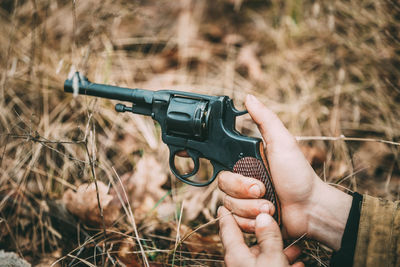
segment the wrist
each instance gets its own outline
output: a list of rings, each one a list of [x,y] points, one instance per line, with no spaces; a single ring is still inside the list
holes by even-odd
[[[344,231],[348,218],[352,202],[352,196],[351,196],[332,186],[318,179],[315,188],[314,193],[312,196],[308,210],[308,232],[307,236],[328,246],[336,251],[340,249],[342,239]]]

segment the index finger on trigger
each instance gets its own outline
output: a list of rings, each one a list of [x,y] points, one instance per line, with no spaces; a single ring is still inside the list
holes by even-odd
[[[265,193],[265,188],[264,184],[260,181],[254,178],[246,177],[239,174],[226,171],[222,171],[218,176],[218,185],[220,189],[228,195],[235,198],[246,199],[253,199],[262,197]]]

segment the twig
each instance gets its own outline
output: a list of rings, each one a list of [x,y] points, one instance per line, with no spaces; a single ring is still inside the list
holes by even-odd
[[[6,87],[8,71],[7,72],[9,58],[11,53],[12,44],[14,40],[15,36],[15,32],[16,26],[15,18],[17,13],[17,8],[19,4],[19,0],[15,0],[17,1],[14,1],[14,8],[11,20],[12,24],[9,35],[9,42],[7,48],[5,56],[4,64],[5,64],[2,78],[1,83],[0,101],[4,102],[5,96],[4,92]]]
[[[34,77],[35,56],[36,46],[36,29],[38,22],[38,10],[36,0],[32,0],[33,11],[32,18],[32,22],[31,45],[31,52],[29,64],[29,74],[32,76],[30,77]]]
[[[76,45],[76,28],[77,24],[76,7],[76,1],[74,0],[72,0],[72,12],[73,22],[72,29],[73,27],[72,34],[72,47],[71,52],[72,56],[73,56]]]
[[[64,153],[60,151],[55,148],[48,145],[49,144],[72,144],[85,145],[85,140],[70,141],[66,141],[48,140],[40,136],[34,136],[30,134],[20,135],[10,134],[6,134],[7,137],[11,136],[12,137],[18,139],[26,139],[26,141],[31,141],[39,143],[45,147],[59,154],[68,158],[68,159],[80,162],[84,164],[91,164],[90,162],[86,162],[86,161],[75,158]]]
[[[67,255],[70,257],[76,259],[89,266],[95,267],[97,267],[84,259],[78,257],[70,254]],[[103,252],[102,254],[104,254]]]
[[[67,141],[53,140],[49,140],[41,136],[34,136],[30,134],[19,135],[13,134],[4,134],[8,137],[11,137],[17,139],[24,139],[36,142],[44,143],[49,144],[84,144],[85,142],[85,140]]]
[[[229,212],[229,213],[222,216],[216,218],[194,229],[194,230],[183,237],[178,245],[180,245],[182,243],[193,234],[203,228],[218,221],[222,218],[229,215],[232,215],[232,212]]]
[[[315,140],[330,141],[337,141],[341,140],[346,141],[367,142],[376,142],[383,143],[391,145],[400,146],[400,143],[398,142],[391,141],[387,140],[370,138],[369,138],[347,137],[343,135],[341,135],[337,137],[325,136],[297,136],[295,137],[297,141],[311,141]]]
[[[5,144],[3,150],[2,155],[0,159],[0,169],[2,166],[3,160],[5,156],[7,146],[9,137],[7,134],[7,137],[5,139]]]
[[[307,235],[307,233],[305,233],[302,235],[286,247],[285,247],[283,251],[285,251],[289,248],[297,243]]]
[[[128,204],[128,207],[126,207],[125,202],[122,198],[118,190],[115,190],[124,210],[131,222],[131,224],[134,230],[136,238],[138,242],[139,246],[145,266],[148,267],[150,266],[147,259],[142,243],[141,243],[139,234],[137,228],[134,216],[132,212],[132,209],[124,187],[120,178],[113,166],[112,168],[116,176],[117,177],[123,192],[124,196],[125,199]],[[111,178],[110,180],[113,185],[115,189],[117,188],[114,182]]]
[[[172,266],[174,266],[175,256],[175,255],[178,245],[178,239],[180,242],[180,228],[181,222],[183,216],[183,212],[184,202],[183,200],[181,207],[179,217],[177,229],[176,239],[175,242],[175,246],[173,251]],[[179,241],[179,245],[180,243]]]
[[[100,218],[101,216],[103,230],[104,242],[105,251],[107,251],[107,237],[105,221],[103,212],[103,208],[100,201],[99,191],[97,182],[97,178],[95,170],[95,160],[92,159],[92,157],[95,157],[94,149],[93,147],[92,155],[90,154],[87,142],[87,138],[84,144],[87,155],[89,159],[91,172],[95,185],[96,189],[96,193],[98,208],[100,212]],[[92,146],[94,147],[95,144],[94,139],[94,134],[90,131],[92,139]],[[102,255],[102,266],[104,267],[105,265],[104,252]],[[88,122],[89,125],[90,121],[91,116],[90,116]]]

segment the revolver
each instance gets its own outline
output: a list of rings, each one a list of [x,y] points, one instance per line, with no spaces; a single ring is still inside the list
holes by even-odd
[[[261,139],[243,135],[235,129],[236,116],[246,115],[247,111],[240,111],[235,108],[232,99],[227,96],[213,96],[180,91],[164,90],[154,91],[142,89],[132,89],[102,84],[92,83],[84,76],[77,72],[71,78],[66,80],[64,84],[64,92],[75,93],[129,102],[128,106],[119,103],[115,105],[115,111],[120,112],[130,112],[151,117],[158,122],[161,128],[163,142],[170,148],[169,165],[172,172],[178,179],[192,186],[206,186],[213,182],[220,171],[226,170],[259,180],[266,186],[266,192],[263,197],[273,203],[275,207],[274,219],[280,224],[281,220],[280,204],[276,194],[267,159],[264,153],[264,147]],[[185,151],[195,164],[193,170],[188,173],[180,173],[175,165],[175,157],[180,151]],[[200,158],[208,159],[213,167],[212,176],[204,181],[199,181],[196,176],[200,166]]]

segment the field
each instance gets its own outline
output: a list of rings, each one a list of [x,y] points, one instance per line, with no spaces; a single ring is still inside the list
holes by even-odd
[[[345,191],[355,191],[392,200],[399,200],[400,180],[399,148],[400,144],[400,4],[396,1],[385,1],[235,0],[198,1],[193,0],[99,1],[2,0],[0,6],[0,248],[14,252],[34,266],[223,266],[223,249],[219,239],[216,212],[223,195],[216,183],[204,188],[191,187],[180,182],[171,173],[168,166],[169,148],[160,139],[160,127],[150,117],[114,112],[115,101],[63,93],[63,82],[71,74],[78,70],[94,82],[150,90],[169,89],[216,95],[227,95],[234,99],[235,107],[242,109],[246,94],[253,94],[277,114],[297,139],[305,155],[322,179]],[[297,241],[303,248],[302,260],[309,266],[328,266],[331,250],[305,238]],[[259,136],[258,130],[247,114],[237,121],[237,129],[246,135]],[[190,161],[180,158],[176,163],[183,169],[190,168]],[[211,171],[206,164],[199,174],[205,176]],[[253,235],[247,235],[248,243],[254,242]]]

